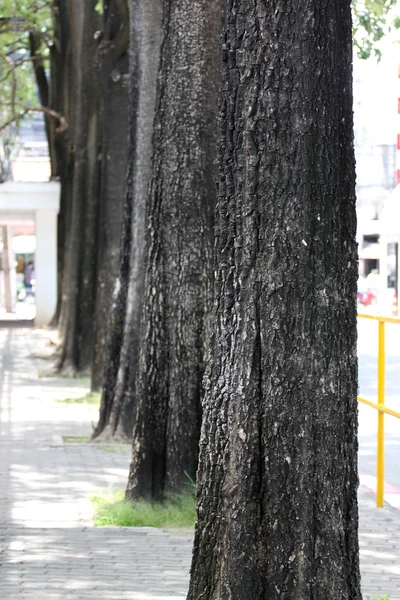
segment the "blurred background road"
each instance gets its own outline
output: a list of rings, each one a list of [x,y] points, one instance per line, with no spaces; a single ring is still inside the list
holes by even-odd
[[[365,398],[377,402],[377,359],[378,337],[378,322],[371,320],[358,318],[359,393]],[[385,403],[388,407],[400,412],[400,325],[387,323],[385,327],[386,339],[386,384]],[[376,447],[377,413],[375,409],[359,403],[359,471],[374,476],[376,475]],[[400,490],[400,419],[386,415],[385,420],[385,482]]]

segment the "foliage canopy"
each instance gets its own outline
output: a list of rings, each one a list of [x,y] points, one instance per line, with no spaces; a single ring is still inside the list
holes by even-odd
[[[395,9],[398,0],[353,0],[352,4],[353,8],[353,35],[354,45],[358,55],[361,59],[366,59],[373,55],[379,60],[381,57],[381,52],[377,44],[392,28],[396,29],[400,28],[400,17],[396,16]]]
[[[0,99],[0,128],[12,121],[17,123],[24,115],[27,109],[40,107],[32,66],[33,60],[41,61],[48,71],[49,47],[56,42],[53,35],[52,19],[54,9],[50,0],[16,0],[12,4],[7,0],[0,0],[0,62],[0,79],[2,89]],[[33,55],[30,34],[35,36],[39,43]]]

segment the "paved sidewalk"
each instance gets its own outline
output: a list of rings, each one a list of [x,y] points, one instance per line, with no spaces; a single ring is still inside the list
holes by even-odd
[[[191,537],[148,528],[92,528],[91,523],[91,506],[87,498],[96,490],[113,485],[124,487],[128,474],[129,451],[121,447],[78,443],[64,443],[62,436],[78,437],[88,435],[97,417],[97,410],[86,406],[54,403],[54,399],[83,395],[88,381],[37,377],[39,372],[50,366],[36,355],[50,351],[44,344],[48,336],[44,331],[16,328],[0,330],[0,596],[2,600],[174,600],[186,598],[192,541]],[[378,511],[374,505],[374,496],[365,489],[360,489],[360,538],[364,600],[372,600],[374,594],[388,593],[390,600],[400,600],[400,512],[388,506]]]

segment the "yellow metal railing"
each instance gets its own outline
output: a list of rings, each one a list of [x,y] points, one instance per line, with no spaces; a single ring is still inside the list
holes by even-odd
[[[384,507],[384,462],[385,458],[384,423],[384,415],[388,414],[395,417],[400,418],[400,413],[390,409],[385,406],[385,323],[391,323],[400,324],[400,318],[396,317],[388,317],[365,314],[358,314],[358,317],[378,321],[378,402],[374,403],[358,395],[358,401],[371,407],[378,411],[377,444],[377,467],[376,471],[377,481],[377,486],[376,497],[377,507]]]

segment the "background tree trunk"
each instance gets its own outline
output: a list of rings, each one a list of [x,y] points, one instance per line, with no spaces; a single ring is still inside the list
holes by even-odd
[[[134,414],[133,449],[127,496],[159,498],[167,491],[182,489],[188,482],[187,475],[195,478],[201,417],[202,378],[211,299],[213,230],[216,191],[213,165],[215,154],[218,22],[217,2],[206,0],[165,0],[155,127],[152,179],[147,210],[148,217],[143,324]]]
[[[59,365],[59,369],[74,373],[88,367],[91,363],[96,274],[97,236],[98,226],[100,163],[100,132],[98,78],[94,66],[94,59],[98,43],[95,38],[95,32],[99,30],[100,20],[95,10],[96,0],[79,0],[68,4],[68,11],[70,38],[70,82],[69,132],[73,162],[73,176],[71,192],[70,218],[66,242],[65,284],[63,288],[60,330],[63,342]]]
[[[50,58],[50,74],[46,72],[43,60],[38,57],[43,48],[44,42],[39,32],[29,32],[30,51],[31,57],[37,57],[32,62],[39,94],[41,105],[51,109],[67,118],[69,108],[67,79],[68,74],[69,21],[66,0],[52,0],[52,12],[55,43],[49,48]],[[58,276],[57,305],[55,314],[51,324],[56,327],[60,315],[62,292],[62,287],[66,249],[67,230],[69,222],[70,188],[72,177],[68,124],[66,128],[60,128],[57,120],[45,113],[44,117],[51,169],[51,179],[60,181],[61,187],[58,223],[57,249]]]
[[[57,241],[57,269],[58,281],[57,304],[56,310],[52,324],[56,327],[59,323],[61,308],[63,301],[63,284],[66,284],[65,261],[67,250],[67,243],[70,220],[70,209],[72,202],[71,198],[73,174],[73,158],[71,150],[70,135],[69,129],[62,131],[55,130],[50,137],[49,144],[55,145],[50,153],[56,165],[52,169],[52,177],[60,180],[60,208],[58,218]],[[71,74],[69,38],[69,22],[67,0],[53,0],[53,20],[54,32],[57,43],[50,48],[50,86],[51,108],[64,115],[68,121],[70,114],[70,101],[71,87],[70,82]]]
[[[50,104],[51,87],[49,83],[45,68],[43,59],[38,58],[43,44],[40,33],[34,32],[29,32],[29,38],[30,54],[35,75],[36,82],[38,89],[41,106],[49,108],[53,108]],[[56,129],[58,125],[57,120],[44,113],[44,119],[46,135],[48,143],[48,147],[51,171],[51,179],[56,179],[59,174],[58,164],[55,143]]]
[[[97,55],[102,101],[103,124],[102,135],[102,166],[97,265],[96,304],[91,386],[94,391],[102,387],[110,311],[112,303],[112,295],[118,273],[118,263],[120,248],[122,213],[124,196],[128,134],[128,89],[127,85],[128,67],[129,18],[126,0],[111,0],[104,5],[104,23],[102,35]]]
[[[143,289],[143,260],[146,204],[151,170],[152,140],[161,29],[162,0],[130,0],[129,101],[129,125],[126,188],[122,221],[122,230],[118,280],[115,287],[109,326],[109,335],[99,422],[93,436],[105,438],[132,437],[132,413],[133,407]]]
[[[280,0],[273,3],[242,0],[239,12],[236,3],[223,2],[220,174],[217,249],[216,318],[207,381],[198,478],[198,518],[188,599],[261,600],[361,599],[358,554],[357,468],[356,247],[355,176],[353,152],[350,3],[346,0],[336,2]]]

